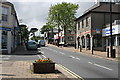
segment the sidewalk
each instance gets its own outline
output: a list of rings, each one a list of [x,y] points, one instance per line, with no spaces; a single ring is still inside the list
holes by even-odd
[[[2,70],[2,72],[0,74],[0,78],[2,78],[2,80],[79,80],[74,76],[72,75],[60,66],[58,65],[60,64],[56,64],[55,67],[55,71],[54,73],[42,74],[33,73],[31,69],[30,70],[30,66],[31,66],[33,61],[4,61],[0,62],[0,70]],[[23,55],[27,54],[27,52],[24,48],[24,46],[19,46],[15,52],[15,53],[12,54],[16,55],[18,54],[19,56],[20,54]],[[26,52],[25,53],[25,54],[22,53]],[[83,79],[78,79],[81,80]]]
[[[117,58],[107,58],[107,52],[95,51],[94,49],[93,54],[92,56],[92,54],[89,49],[88,51],[87,49],[87,51],[83,49],[81,53],[80,50],[78,49],[73,48],[75,47],[60,47],[62,46],[59,47],[55,45],[51,44],[46,44],[49,46],[51,46],[64,49],[65,50],[76,52],[80,53],[87,55],[96,57],[101,58],[103,58],[109,60],[115,61],[119,61],[119,59]]]

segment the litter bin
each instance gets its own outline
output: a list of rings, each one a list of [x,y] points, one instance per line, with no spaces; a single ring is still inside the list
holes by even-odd
[[[112,58],[116,58],[116,53],[115,49],[112,49],[112,53],[111,56]]]

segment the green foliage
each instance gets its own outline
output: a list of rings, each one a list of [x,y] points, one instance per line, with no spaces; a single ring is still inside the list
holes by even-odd
[[[37,42],[39,40],[44,39],[42,37],[38,36],[34,36],[30,39],[33,40],[35,40]]]
[[[41,29],[41,33],[43,34],[43,33],[48,31],[53,28],[54,28],[54,26],[52,22],[49,22],[45,24]]]
[[[50,7],[48,20],[53,23],[54,23],[54,25],[58,24],[64,28],[65,26],[67,30],[69,28],[74,29],[74,27],[75,23],[74,23],[76,11],[77,10],[79,6],[75,4],[63,2],[61,4],[57,4]]]
[[[22,33],[22,35],[23,39],[27,39],[29,36],[29,32],[27,27],[21,29]]]

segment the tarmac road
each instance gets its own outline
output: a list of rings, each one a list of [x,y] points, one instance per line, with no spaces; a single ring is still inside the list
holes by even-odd
[[[55,61],[55,62],[64,66],[72,71],[86,80],[88,79],[88,80],[92,79],[91,80],[97,79],[95,80],[119,80],[114,78],[118,78],[118,62],[108,60],[104,59],[91,56],[86,55],[79,53],[77,53],[65,50],[60,49],[55,47],[49,46],[47,47],[42,47],[41,49],[44,53],[45,56]]]

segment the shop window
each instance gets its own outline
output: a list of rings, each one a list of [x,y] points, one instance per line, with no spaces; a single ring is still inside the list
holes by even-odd
[[[72,41],[73,40],[73,36],[69,36],[68,39],[68,41]]]
[[[94,37],[94,47],[102,47],[102,38],[101,34],[96,34]]]
[[[116,46],[116,41],[115,37],[112,37],[112,45],[115,46]],[[107,41],[107,46],[111,46],[111,38],[108,38]]]
[[[78,30],[80,30],[80,22],[78,22]]]
[[[7,49],[7,31],[2,31],[2,49]]]
[[[82,28],[84,28],[84,20],[82,20]]]
[[[2,7],[2,21],[8,21],[8,8],[4,7]]]
[[[88,27],[89,26],[88,21],[88,16],[86,19],[86,27]]]

